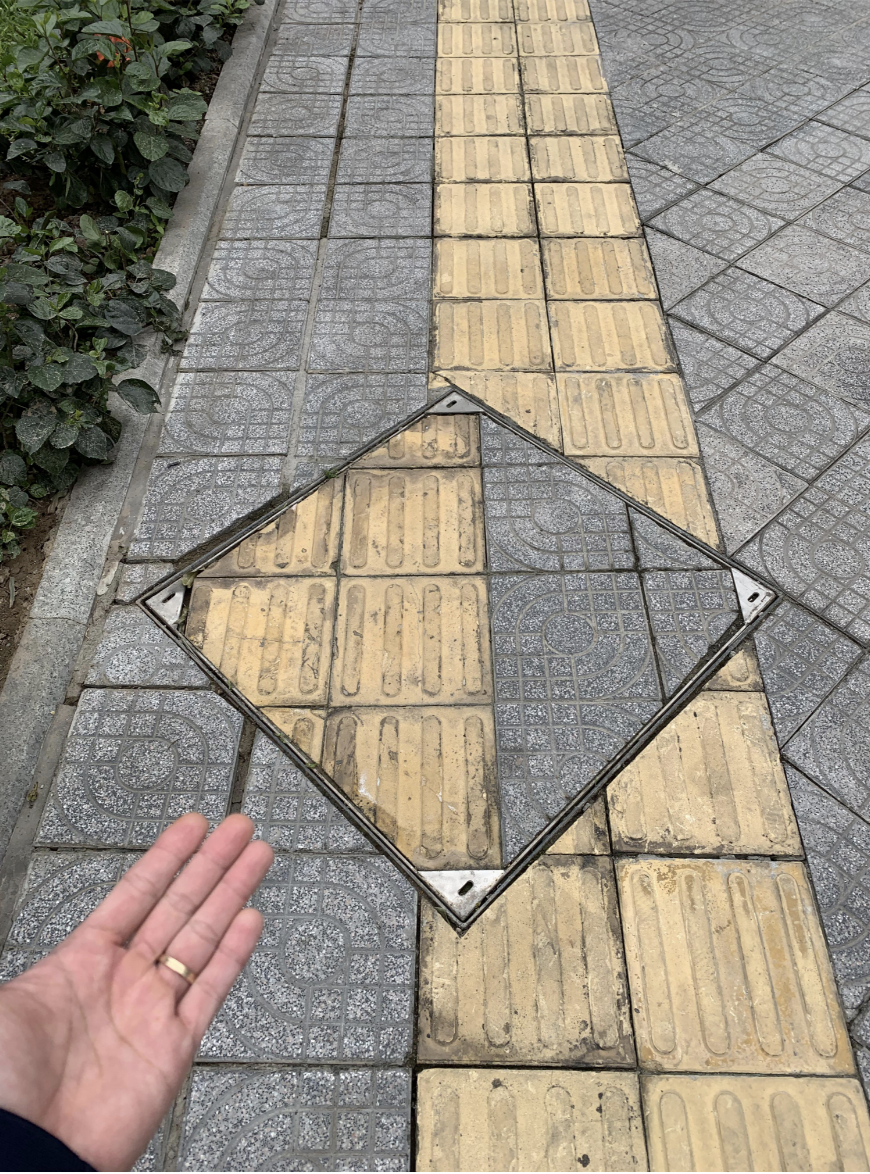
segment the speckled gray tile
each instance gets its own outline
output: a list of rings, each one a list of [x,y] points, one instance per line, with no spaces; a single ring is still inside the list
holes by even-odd
[[[217,455],[232,454],[284,454],[287,450],[293,406],[293,376],[275,373],[199,372],[183,372],[177,376],[170,406],[160,440],[160,454],[193,453]]]
[[[245,241],[217,241],[201,297],[205,300],[276,299],[305,299],[309,296],[317,253],[317,243],[313,240],[243,240]]]
[[[137,608],[111,607],[87,674],[86,683],[91,686],[114,687],[122,686],[157,687],[185,687],[206,688],[207,678],[187,655],[146,615]]]
[[[349,99],[345,127],[345,136],[411,137],[432,135],[434,131],[434,105],[431,95],[390,95],[374,96],[353,96]]]
[[[782,744],[799,728],[843,677],[860,654],[858,646],[824,623],[812,613],[785,600],[764,623],[755,636],[755,646],[778,739]]]
[[[669,318],[669,325],[691,401],[695,410],[700,410],[714,398],[735,384],[757,365],[757,361],[743,352],[673,318]]]
[[[836,193],[801,219],[801,224],[858,249],[870,252],[870,193],[858,191],[852,187],[846,187]]]
[[[40,825],[37,842],[43,845],[86,844],[98,847],[148,847],[174,819],[190,811],[198,811],[216,825],[227,813],[242,722],[242,715],[210,691],[141,689],[86,689],[80,698],[52,789]]]
[[[692,111],[713,101],[727,92],[702,75],[686,71],[675,72],[670,66],[658,62],[648,70],[613,88],[613,99],[618,108],[623,103],[664,116],[669,121],[675,121]]]
[[[280,491],[281,458],[272,456],[249,457],[215,457],[180,459],[157,458],[153,466],[140,521],[129,552],[133,558],[176,558],[268,501]]]
[[[182,1135],[180,1170],[217,1170],[400,1171],[410,1169],[411,1072],[403,1069],[321,1069],[308,1067],[255,1070],[245,1067],[195,1068]]]
[[[642,159],[627,151],[626,161],[634,194],[641,218],[645,223],[664,208],[696,189],[694,182],[658,164]]]
[[[745,95],[762,100],[795,115],[797,122],[815,114],[844,93],[843,84],[817,71],[800,67],[792,62],[769,69],[739,87],[734,96],[739,98]],[[815,9],[807,6],[790,13],[790,19],[802,17]]]
[[[842,183],[848,183],[870,167],[870,141],[817,122],[810,122],[778,142],[770,148],[772,154],[791,161]]]
[[[781,585],[801,601],[864,643],[870,642],[870,441],[865,437],[784,510],[740,555],[742,559]]]
[[[348,60],[342,56],[298,56],[277,45],[267,63],[261,87],[261,93],[275,92],[289,94],[307,93],[342,94],[345,86]]]
[[[375,851],[368,842],[308,780],[290,761],[277,745],[259,731],[256,735],[246,782],[241,811],[255,821],[257,838],[266,839],[277,852],[307,851],[337,853],[355,853]]]
[[[840,304],[839,310],[843,313],[859,318],[862,322],[870,323],[870,282],[857,290]]]
[[[701,111],[700,116],[710,131],[726,136],[731,140],[757,150],[776,140],[800,124],[804,119],[803,115],[753,97],[734,93],[728,95]]]
[[[632,148],[643,142],[648,138],[669,126],[676,117],[657,112],[652,108],[632,106],[614,96],[614,112],[623,147]]]
[[[422,95],[428,98],[434,91],[435,62],[432,57],[391,59],[358,56],[355,61],[351,77],[350,96],[397,94]]]
[[[320,292],[321,299],[348,299],[391,298],[428,299],[431,283],[431,245],[429,241],[411,238],[406,240],[385,238],[374,240],[356,239],[330,240],[326,249]]]
[[[334,139],[309,137],[265,138],[250,137],[246,140],[236,177],[237,183],[275,185],[298,184],[324,184],[328,181],[334,149]]]
[[[561,464],[556,457],[532,444],[484,416],[480,417],[480,429],[482,460],[484,466],[516,465],[523,466],[551,464]]]
[[[697,431],[705,469],[727,549],[732,552],[765,524],[788,502],[806,487],[806,482],[786,472],[745,447],[729,436],[707,427],[699,421]]]
[[[182,370],[222,370],[234,371],[275,369],[283,372],[296,370],[300,362],[300,350],[308,303],[303,301],[257,299],[201,303],[197,309],[181,362]]]
[[[858,177],[850,186],[855,189],[866,192],[870,192],[870,171],[869,171]]]
[[[749,53],[741,53],[732,46],[712,41],[687,47],[673,55],[669,55],[669,65],[678,76],[695,76],[706,80],[719,87],[731,92],[769,68],[769,63]],[[598,6],[596,2],[595,9],[597,14]]]
[[[870,127],[870,87],[865,87],[848,95],[840,101],[816,115],[817,120],[847,132],[866,138]]]
[[[725,261],[648,227],[644,230],[663,307],[667,310],[671,308],[717,273],[722,271],[727,265]]]
[[[673,309],[677,316],[760,358],[767,358],[786,343],[822,313],[822,307],[735,267],[713,278],[703,287],[687,297]]]
[[[327,857],[303,853],[279,857],[252,900],[265,916],[265,929],[251,959],[205,1037],[199,1055],[211,1059],[303,1059],[311,1063],[359,1061],[382,1063],[402,1063],[411,1051],[414,1003],[417,896],[412,888],[387,860],[376,855]]]
[[[698,117],[677,124],[648,139],[633,149],[635,153],[646,159],[660,164],[701,184],[706,184],[745,159],[753,153],[753,147],[730,138]]]
[[[716,190],[731,195],[775,216],[790,220],[804,214],[838,189],[839,181],[822,177],[816,172],[764,152],[755,155],[715,181],[711,186]]]
[[[711,570],[720,569],[721,565],[662,526],[633,508],[629,508],[629,519],[639,568],[643,570]]]
[[[336,180],[338,184],[397,183],[426,183],[432,178],[434,151],[432,137],[385,138],[360,136],[344,139],[342,143]]]
[[[132,852],[97,852],[72,849],[37,851],[31,855],[22,892],[16,904],[15,915],[0,962],[0,981],[11,979],[38,961],[57,945],[91,913],[140,854]]]
[[[707,655],[710,645],[714,644],[741,615],[730,571],[715,570],[666,571],[646,572],[641,575],[658,660],[666,695],[671,696],[688,675]]]
[[[292,0],[282,11],[282,19],[287,22],[319,24],[330,23],[351,23],[357,18],[358,6],[357,0]]]
[[[782,227],[783,221],[711,190],[705,189],[688,196],[651,221],[653,226],[697,248],[729,260],[735,259]]]
[[[817,302],[830,307],[870,278],[870,254],[858,251],[800,225],[790,225],[741,259],[739,263],[742,268]]]
[[[816,46],[803,56],[796,59],[795,64],[809,68],[814,72],[829,79],[841,82],[846,90],[852,89],[866,83],[868,76],[866,48],[860,45],[843,45],[841,36],[835,41],[830,38],[820,46]]]
[[[321,24],[285,22],[279,28],[274,52],[301,57],[309,57],[313,55],[346,58],[350,52],[353,39],[354,23],[338,24],[325,23]]]
[[[430,21],[414,24],[410,23],[391,28],[380,27],[374,22],[364,22],[360,28],[357,53],[360,58],[368,57],[385,58],[425,57],[436,58],[436,25]]]
[[[702,421],[797,476],[810,481],[841,455],[870,425],[870,414],[854,407],[801,380],[771,363],[764,366],[731,389],[712,407],[700,414]]]
[[[308,366],[310,371],[405,372],[426,372],[428,365],[429,302],[425,301],[360,299],[355,301],[347,300],[318,301]]]
[[[115,603],[127,603],[131,602],[146,589],[172,570],[172,564],[165,562],[152,562],[148,563],[122,563],[115,596]]]
[[[728,21],[729,28],[717,38],[723,43],[732,45],[737,49],[774,60],[779,60],[797,55],[804,46],[807,34],[802,30],[775,22],[769,24],[758,17],[746,15],[741,19],[740,15],[735,13]]]
[[[221,238],[232,240],[318,239],[320,235],[326,200],[326,183],[320,184],[274,185],[267,187],[235,187],[232,192],[220,232]]]
[[[310,136],[333,136],[337,133],[342,104],[341,94],[305,93],[296,93],[291,100],[284,94],[262,93],[257,98],[248,133],[253,136],[275,137]]]
[[[798,375],[857,405],[870,404],[870,325],[843,314],[832,311],[777,355],[777,364]]]
[[[338,185],[335,189],[329,228],[329,237],[404,237],[415,236],[428,238],[431,232],[432,200],[431,184],[400,184],[366,183],[350,185]]]

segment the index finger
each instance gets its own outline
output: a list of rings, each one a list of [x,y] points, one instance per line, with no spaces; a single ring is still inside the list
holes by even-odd
[[[82,928],[95,929],[110,935],[120,944],[125,943],[143,922],[163,895],[181,868],[200,846],[208,831],[208,821],[200,813],[188,813],[176,821],[161,834],[149,850],[125,874],[99,906],[82,924]]]

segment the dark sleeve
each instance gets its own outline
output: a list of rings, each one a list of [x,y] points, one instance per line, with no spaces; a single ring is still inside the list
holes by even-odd
[[[94,1167],[80,1158],[62,1142],[40,1127],[8,1111],[0,1109],[0,1171],[27,1171],[50,1172],[73,1171],[93,1171]]]

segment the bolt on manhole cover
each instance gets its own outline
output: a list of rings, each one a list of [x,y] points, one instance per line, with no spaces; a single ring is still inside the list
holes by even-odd
[[[140,597],[139,604],[202,668],[225,696],[278,744],[297,767],[428,897],[455,928],[463,931],[549,846],[722,666],[779,601],[774,592],[723,556],[571,461],[467,393],[451,390],[309,486],[225,536]]]

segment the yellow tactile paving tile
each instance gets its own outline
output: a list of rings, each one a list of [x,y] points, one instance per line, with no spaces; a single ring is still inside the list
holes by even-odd
[[[592,855],[609,854],[610,845],[604,796],[595,800],[592,806],[547,850],[549,854],[564,855]]]
[[[604,856],[570,857],[545,856],[524,873],[461,938],[426,902],[421,907],[418,1055],[420,1062],[551,1065],[628,1066],[634,1062],[615,888],[610,859]]]
[[[438,57],[484,58],[513,57],[517,51],[513,24],[507,23],[440,23],[438,29]]]
[[[700,464],[695,460],[661,457],[653,458],[626,457],[622,458],[584,458],[582,463],[592,471],[635,499],[648,506],[674,523],[715,548],[721,547],[717,528]]]
[[[479,181],[512,182],[529,180],[530,174],[526,143],[524,136],[492,136],[465,137],[459,136],[435,138],[435,174],[438,181],[450,183],[459,183]]]
[[[439,0],[438,15],[439,22],[476,22],[480,23],[503,22],[511,22],[514,18],[511,0]]]
[[[324,768],[376,826],[380,828],[413,863],[423,869],[499,868],[501,864],[500,839],[496,790],[494,725],[491,707],[442,706],[438,707],[360,708],[330,712],[324,743]]]
[[[564,95],[532,94],[525,99],[526,120],[529,134],[616,134],[617,127],[612,106],[608,98],[600,94],[581,94]]]
[[[607,93],[607,86],[602,76],[598,55],[587,56],[535,57],[525,56],[519,59],[525,93],[571,94],[576,93]]]
[[[475,395],[497,411],[517,422],[528,431],[540,437],[557,449],[561,449],[561,431],[555,378],[551,375],[529,372],[482,372],[457,370],[450,373],[450,383]]]
[[[288,577],[249,579],[198,579],[193,588],[186,632],[190,640],[257,706],[321,706],[327,698],[335,600],[335,582],[332,578]]]
[[[344,478],[340,477],[324,484],[321,488],[252,536],[200,573],[203,577],[322,574],[332,571],[337,556],[341,517],[341,500]]]
[[[613,850],[630,853],[701,854],[707,855],[734,854],[801,856],[802,847],[764,693],[708,691],[700,693],[606,789]]]
[[[739,690],[748,691],[763,691],[764,687],[756,655],[749,640],[711,680],[705,688],[710,689]]]
[[[698,456],[698,445],[682,383],[678,376],[669,374],[636,375],[616,374],[560,374],[557,378],[565,454],[584,457],[617,456]]]
[[[434,297],[439,298],[543,298],[544,292],[539,246],[535,239],[488,239],[487,240],[443,239],[436,242],[433,284]]]
[[[517,300],[467,302],[443,300],[435,303],[435,367],[440,370],[465,369],[484,371],[514,370],[519,371],[546,371],[551,369],[550,347],[544,301]]]
[[[590,11],[586,0],[514,0],[515,17],[518,22],[552,20],[557,21],[580,21],[590,19]]]
[[[699,1075],[695,1076],[642,1076],[641,1086],[651,1171],[810,1171],[814,1170],[865,1171],[870,1167],[870,1121],[863,1092],[858,1080],[843,1078]]]
[[[657,297],[657,287],[646,247],[640,238],[567,238],[555,237],[543,241],[543,256],[547,282],[547,296],[551,298],[628,299]]]
[[[326,715],[325,710],[312,710],[293,708],[266,708],[261,712],[282,731],[295,746],[317,763],[321,762]]]
[[[485,94],[481,95],[441,95],[436,97],[435,118],[436,135],[455,136],[519,135],[523,133],[524,125],[519,96],[515,94]]]
[[[485,549],[480,471],[476,469],[414,469],[396,468],[389,470],[355,470],[348,472],[341,558],[343,575],[391,575],[481,573],[485,570]]]
[[[425,417],[394,436],[386,443],[354,463],[354,468],[400,468],[471,467],[480,465],[480,439],[478,421],[471,415]]]
[[[628,180],[628,173],[619,137],[611,135],[560,135],[547,137],[534,137],[529,140],[533,180],[540,181],[615,182]]]
[[[637,1078],[633,1073],[486,1069],[426,1069],[419,1074],[417,1085],[417,1171],[642,1171],[647,1169]]]
[[[533,237],[537,234],[531,184],[457,183],[435,185],[434,228],[435,236]]]
[[[597,302],[593,301],[552,301],[548,303],[556,369],[601,372],[624,370],[670,371],[675,367],[663,315],[657,303],[634,301]]]
[[[854,1073],[854,1064],[824,938],[804,866],[797,862],[674,860],[645,857],[616,863],[637,1050],[642,1067],[653,1071],[842,1075]]]
[[[619,183],[610,184],[590,183],[535,183],[534,188],[542,236],[573,237],[635,237],[640,235],[640,222],[630,185]]]
[[[341,584],[336,625],[336,650],[332,668],[330,702],[332,706],[461,704],[489,703],[493,695],[486,586],[482,576],[448,576],[379,578],[344,578]]]
[[[476,94],[519,93],[520,87],[518,63],[515,58],[490,59],[458,58],[440,58],[436,64],[436,94]]]
[[[598,46],[593,24],[589,21],[547,21],[541,22],[525,22],[517,24],[517,41],[519,54],[525,56],[568,56],[597,54]]]

